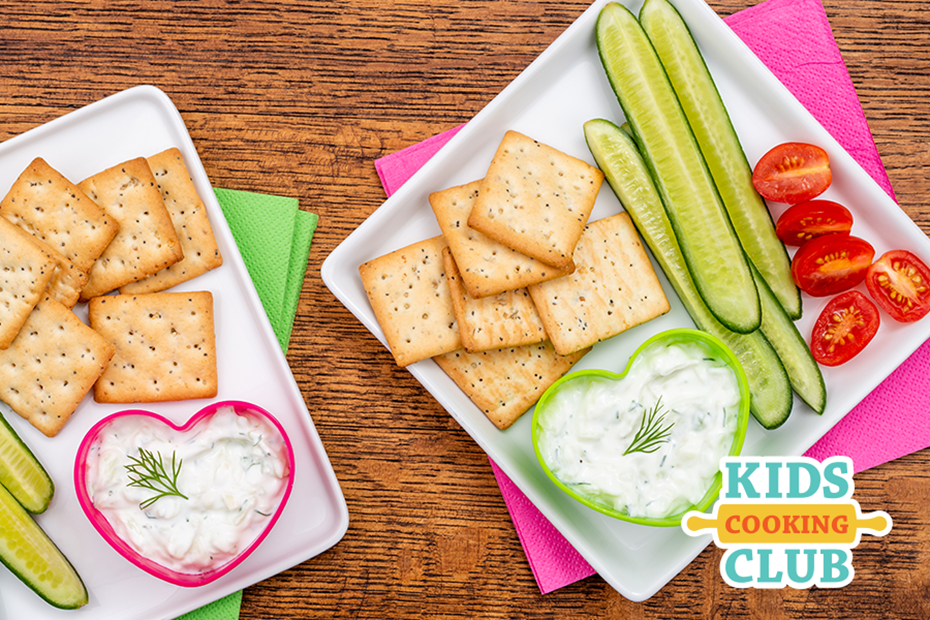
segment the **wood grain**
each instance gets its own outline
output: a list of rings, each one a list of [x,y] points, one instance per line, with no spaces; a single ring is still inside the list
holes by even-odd
[[[162,88],[179,108],[215,186],[297,197],[304,208],[320,215],[288,358],[344,490],[352,520],[346,537],[329,552],[244,591],[242,620],[298,618],[806,618],[930,618],[930,451],[925,450],[856,475],[856,496],[864,510],[886,509],[896,522],[884,539],[866,539],[854,554],[854,583],[840,590],[736,590],[723,583],[717,571],[721,553],[711,546],[649,602],[631,604],[596,576],[541,597],[484,453],[325,288],[318,273],[324,257],[385,200],[373,163],[375,159],[469,120],[553,41],[589,4],[583,1],[475,0],[378,0],[362,3],[339,0],[181,0],[169,2],[41,1],[27,3],[0,1],[0,60],[0,140],[4,140],[120,90],[146,82]],[[930,27],[924,5],[913,0],[824,0],[825,7],[902,208],[930,233],[928,158],[930,154]],[[750,5],[746,0],[710,0],[722,17]]]

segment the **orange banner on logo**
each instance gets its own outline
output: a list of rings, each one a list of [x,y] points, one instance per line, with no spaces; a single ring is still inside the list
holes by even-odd
[[[719,543],[724,544],[829,544],[851,544],[857,541],[857,530],[884,532],[889,525],[887,515],[880,513],[861,516],[855,503],[808,504],[763,504],[722,503],[716,509],[716,518],[703,517],[694,514],[687,516],[687,527],[691,530],[716,529]]]

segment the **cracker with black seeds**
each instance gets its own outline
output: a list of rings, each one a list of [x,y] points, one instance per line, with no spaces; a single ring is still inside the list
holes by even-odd
[[[385,335],[389,348],[397,363],[401,367],[460,348],[461,344],[450,292],[442,260],[442,251],[447,245],[442,235],[413,244],[367,262],[359,267],[361,279],[376,317]]]
[[[79,183],[78,187],[99,204],[120,226],[119,232],[89,270],[87,284],[81,294],[82,301],[105,294],[129,283],[145,278],[181,260],[183,253],[176,231],[150,168],[145,158],[139,157],[103,171]]]
[[[575,247],[593,208],[603,177],[601,171],[583,161],[514,131],[508,131],[497,150],[479,190],[468,224],[472,228],[519,252],[556,267],[566,267],[571,264]]]
[[[443,249],[443,263],[452,298],[453,307],[463,348],[470,353],[537,343],[546,340],[545,329],[526,288],[503,292],[491,297],[474,299],[463,286],[458,268],[449,247]]]
[[[41,158],[37,158],[21,173],[0,205],[0,215],[40,239],[73,263],[80,272],[88,272],[96,260],[105,250],[119,230],[119,224],[99,206],[77,185],[71,182]]]
[[[218,389],[216,348],[213,312],[213,295],[207,291],[194,292],[104,296],[91,299],[88,308],[91,327],[116,347],[116,352],[107,367],[94,386],[94,399],[102,403],[129,403],[170,401],[215,397]]]
[[[509,427],[537,402],[547,388],[569,371],[590,349],[579,351],[567,356],[558,355],[549,341],[536,344],[471,354],[460,350],[432,358],[439,366],[499,429],[503,430]]]
[[[557,353],[564,355],[586,348],[669,311],[669,304],[628,214],[622,213],[588,223],[575,251],[576,270],[572,275],[528,288]]]
[[[509,247],[468,226],[468,219],[477,198],[481,180],[431,193],[428,200],[461,273],[463,283],[473,298],[483,298],[567,275],[573,271],[575,265],[571,264],[563,268],[557,268],[520,253]]]
[[[208,218],[207,211],[196,190],[180,151],[176,147],[147,158],[149,164],[180,241],[183,259],[146,278],[120,287],[120,292],[124,294],[158,292],[194,278],[222,265],[222,258]]]
[[[32,311],[20,332],[9,348],[0,352],[0,399],[44,434],[50,437],[57,435],[101,374],[114,353],[114,347],[92,329],[80,321],[74,313],[58,302],[46,296]]]
[[[35,306],[42,299],[45,290],[55,271],[56,267],[51,255],[41,249],[31,241],[32,236],[13,224],[0,217],[0,349],[8,349]]]

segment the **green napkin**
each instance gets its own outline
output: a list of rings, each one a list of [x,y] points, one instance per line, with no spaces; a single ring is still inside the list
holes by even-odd
[[[217,600],[203,607],[190,612],[179,617],[175,620],[237,620],[239,617],[242,595],[241,590],[225,597]]]
[[[217,198],[282,349],[286,353],[303,283],[312,239],[318,220],[318,215],[300,210],[297,199],[215,188]],[[238,620],[242,593],[237,592],[182,616],[176,620]]]
[[[318,219],[316,215],[299,209],[297,199],[225,189],[214,189],[217,197],[263,305],[282,348],[286,352],[305,274],[310,246]]]

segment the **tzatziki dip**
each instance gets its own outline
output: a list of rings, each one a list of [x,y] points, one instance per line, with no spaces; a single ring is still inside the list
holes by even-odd
[[[261,415],[238,415],[232,406],[219,408],[184,432],[170,427],[153,417],[133,415],[116,418],[97,437],[86,454],[86,492],[94,506],[107,520],[118,535],[142,556],[179,573],[197,574],[215,569],[238,555],[261,535],[282,501],[288,482],[289,466],[281,433]]]
[[[576,493],[632,517],[657,518],[674,515],[700,502],[714,481],[722,457],[729,455],[740,417],[741,391],[735,372],[703,343],[687,341],[669,342],[659,341],[640,352],[623,378],[591,377],[565,383],[553,394],[538,422],[538,449],[543,460],[555,477]]]

